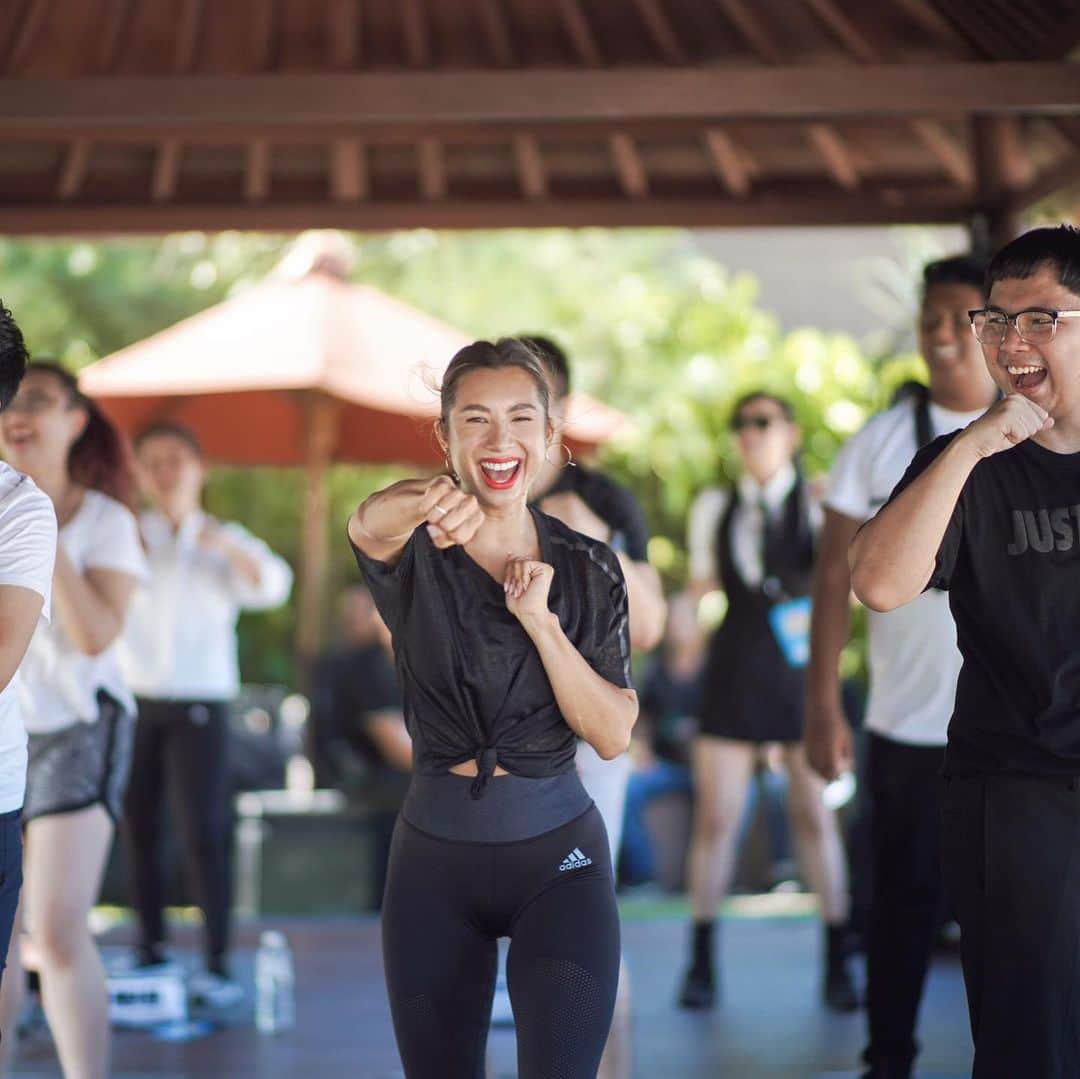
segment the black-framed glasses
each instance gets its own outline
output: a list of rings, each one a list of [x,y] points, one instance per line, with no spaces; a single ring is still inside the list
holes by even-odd
[[[1040,307],[1033,307],[1011,314],[995,306],[968,311],[973,333],[981,344],[1001,345],[1004,341],[1011,323],[1014,327],[1020,340],[1030,344],[1045,344],[1055,337],[1058,319],[1080,317],[1080,309],[1062,310]]]
[[[737,416],[731,420],[731,428],[735,433],[739,433],[747,429],[752,428],[761,431],[765,431],[775,423],[780,422],[778,417],[758,416]]]

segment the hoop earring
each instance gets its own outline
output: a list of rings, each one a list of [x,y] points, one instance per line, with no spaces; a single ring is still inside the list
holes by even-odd
[[[548,452],[554,443],[549,443],[545,452],[545,462],[552,464],[559,468],[572,467],[576,467],[574,463],[572,451],[565,443],[559,442],[559,447],[567,454],[565,462],[561,463],[551,462],[548,456]]]

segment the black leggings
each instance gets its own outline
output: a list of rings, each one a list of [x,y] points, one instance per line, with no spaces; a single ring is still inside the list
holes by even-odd
[[[598,811],[592,807],[569,823],[529,840],[492,844],[446,840],[430,836],[399,818],[392,844],[382,922],[384,963],[396,1037],[407,1079],[481,1079],[496,972],[498,937],[511,937],[507,972],[516,1025],[519,1079],[594,1079],[613,1016],[619,969],[620,933],[606,833]]]
[[[132,891],[140,922],[142,945],[157,946],[165,941],[163,914],[166,892],[162,862],[162,817],[167,788],[171,788],[179,835],[185,849],[189,883],[204,914],[207,958],[213,968],[223,961],[228,948],[231,891],[230,842],[231,793],[227,759],[228,705],[222,702],[180,702],[139,699],[133,759],[124,808]]]

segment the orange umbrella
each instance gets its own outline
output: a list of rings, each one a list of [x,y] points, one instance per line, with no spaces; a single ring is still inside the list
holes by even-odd
[[[437,413],[439,379],[451,355],[470,340],[459,331],[376,290],[345,281],[345,260],[324,242],[300,273],[288,273],[289,258],[270,276],[233,297],[94,364],[82,371],[79,384],[129,434],[162,419],[182,423],[196,431],[211,462],[238,465],[304,466],[308,473],[299,595],[297,646],[302,656],[312,656],[318,644],[321,588],[326,566],[327,522],[326,468],[333,462],[438,464],[440,456],[431,425]],[[621,414],[581,395],[570,401],[567,441],[577,450],[597,447],[625,421]]]

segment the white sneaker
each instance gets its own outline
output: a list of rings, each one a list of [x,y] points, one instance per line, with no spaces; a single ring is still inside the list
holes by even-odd
[[[217,1010],[224,1010],[234,1007],[244,999],[244,990],[237,981],[206,971],[199,971],[191,975],[188,981],[188,994],[192,1004]]]

